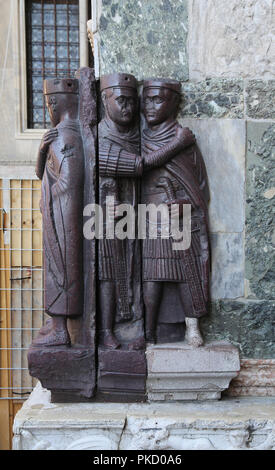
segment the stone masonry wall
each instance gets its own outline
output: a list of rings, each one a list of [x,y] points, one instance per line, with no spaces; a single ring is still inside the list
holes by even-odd
[[[275,317],[275,274],[274,259],[275,231],[274,223],[275,179],[275,0],[158,0],[93,0],[94,29],[99,53],[94,59],[100,74],[122,71],[133,73],[142,83],[142,79],[155,76],[176,78],[182,82],[182,103],[179,117],[181,124],[189,126],[195,133],[206,162],[211,190],[210,210],[212,251],[212,306],[209,316],[202,321],[202,328],[206,340],[227,339],[239,347],[242,358],[259,359],[275,359],[274,329]],[[34,165],[40,139],[16,139],[16,74],[18,59],[15,53],[13,21],[15,13],[14,1],[0,0],[1,11],[0,80],[0,130],[1,140],[0,161],[8,165],[23,164]]]
[[[212,306],[209,316],[202,321],[203,334],[207,341],[225,339],[239,347],[242,358],[255,359],[275,359],[274,327],[275,321],[275,259],[274,255],[275,235],[274,216],[275,204],[275,0],[143,0],[102,0],[98,5],[98,16],[97,37],[99,48],[99,69],[101,75],[118,71],[133,73],[142,84],[142,79],[150,77],[169,77],[181,80],[183,93],[179,121],[184,126],[189,126],[194,132],[206,162],[211,192],[210,214],[212,249]]]

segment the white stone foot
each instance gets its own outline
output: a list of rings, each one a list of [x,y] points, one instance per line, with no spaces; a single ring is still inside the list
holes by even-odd
[[[185,320],[186,324],[185,341],[188,345],[189,345],[196,348],[199,347],[203,345],[203,339],[200,332],[199,325],[199,320],[196,318],[186,318]]]

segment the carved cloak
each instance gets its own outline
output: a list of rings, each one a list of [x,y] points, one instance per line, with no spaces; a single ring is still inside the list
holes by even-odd
[[[187,283],[192,300],[193,310],[192,314],[199,317],[207,313],[207,306],[209,298],[209,282],[210,248],[208,229],[208,214],[209,190],[205,165],[201,153],[196,145],[192,145],[178,154],[161,168],[156,169],[152,172],[147,174],[143,180],[142,188],[143,202],[152,203],[156,197],[153,189],[148,197],[148,186],[155,186],[158,175],[163,174],[170,179],[175,188],[175,193],[179,199],[182,192],[192,206],[192,220],[191,247],[184,251],[172,252],[171,238],[167,240],[144,240],[143,245],[143,281],[183,282]],[[143,155],[159,149],[167,144],[174,138],[176,127],[179,124],[175,121],[159,130],[144,129],[142,135],[142,151]],[[158,321],[176,323],[184,320],[184,315],[180,314],[181,306],[167,319],[163,308]],[[147,269],[149,264],[156,267],[154,272]],[[155,278],[150,278],[154,273],[158,273]],[[160,255],[165,252],[165,256]]]
[[[83,193],[84,167],[82,141],[78,123],[68,120],[62,122],[57,126],[58,132],[58,138],[50,145],[42,181],[42,188],[41,209],[44,229],[43,234],[44,258],[44,286],[45,312],[53,316],[64,315],[69,317],[81,315],[83,310],[83,237],[82,233],[83,227],[82,217],[83,207]]]

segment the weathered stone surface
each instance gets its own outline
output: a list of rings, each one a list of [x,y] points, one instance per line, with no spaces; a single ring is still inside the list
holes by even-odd
[[[206,2],[199,0],[190,0],[189,19],[189,50],[190,78],[198,80],[208,76],[266,78],[275,78],[275,44],[274,40],[275,32],[275,17],[274,0],[230,0],[211,0]]]
[[[39,377],[43,386],[52,391],[52,399],[57,402],[64,401],[82,401],[92,397],[94,393],[95,385],[94,363],[95,361],[94,352],[91,348],[78,346],[67,348],[63,346],[58,346],[54,348],[47,348],[31,347],[28,352],[28,361],[30,374],[34,377]]]
[[[219,118],[243,118],[244,114],[244,85],[242,80],[226,79],[215,79],[211,78],[200,82],[195,82],[183,83],[182,89],[183,91],[183,98],[181,106],[180,117],[191,116],[198,118],[204,118],[208,117]]]
[[[263,358],[271,359],[275,358],[274,325],[275,305],[275,301],[231,300],[222,300],[213,302],[208,316],[202,318],[200,324],[205,342],[218,341],[227,341],[238,347],[242,358]]]
[[[13,2],[8,2],[4,0],[0,0],[1,17],[5,20],[1,22],[1,32],[0,51],[1,63],[0,67],[8,68],[12,68],[13,64],[12,45],[12,24],[14,12],[14,7]],[[3,72],[1,68],[1,77]]]
[[[275,92],[275,80],[264,81],[260,80],[249,80],[246,85],[246,96],[245,98],[246,102],[247,116],[251,118],[258,119],[275,119],[275,104],[274,100]]]
[[[275,279],[275,226],[274,221],[275,209],[274,198],[275,182],[275,123],[247,122],[247,173],[246,196],[246,267],[245,271],[248,282],[247,295],[250,297],[256,297],[260,299],[275,299],[275,291],[274,287]]]
[[[51,404],[47,393],[42,392],[38,385],[31,396],[17,414],[14,423],[13,450],[131,450],[162,450],[245,449],[272,449],[275,445],[275,398],[226,398],[220,401],[204,403],[118,404]]]
[[[102,12],[99,23],[100,43],[100,75],[116,72],[126,72],[134,74],[139,80],[148,77],[169,77],[184,80],[188,79],[188,68],[186,48],[188,21],[187,10],[187,0],[154,0],[154,2],[136,2],[129,0],[102,0]]]
[[[30,164],[35,162],[39,146],[39,140],[24,139],[20,140],[15,138],[16,130],[15,121],[16,123],[16,109],[20,106],[16,101],[16,97],[15,93],[16,85],[15,73],[13,69],[0,69],[0,73],[2,78],[2,93],[0,99],[1,104],[0,125],[0,135],[1,145],[0,162],[11,165],[20,164]]]
[[[245,177],[245,159],[246,137],[245,121],[239,120],[223,120],[225,119],[202,120],[187,118],[181,118],[180,123],[184,126],[190,127],[196,136],[198,144],[203,156],[208,174],[211,197],[209,208],[210,226],[211,232],[226,232],[233,233],[242,232],[244,228],[245,210],[245,197],[244,193]]]
[[[98,348],[98,369],[97,392],[96,398],[103,401],[122,402],[141,402],[146,400],[146,359],[144,351],[122,350],[124,349],[110,350],[102,348]]]
[[[227,298],[231,299],[245,296],[244,295],[244,252],[243,233],[216,233],[211,235],[212,262],[211,281],[211,299],[223,299]]]
[[[147,370],[148,374],[146,387],[149,401],[165,401],[165,402],[182,400],[207,400],[220,399],[222,390],[227,389],[232,378],[236,376],[240,369],[239,352],[235,347],[227,343],[213,343],[197,348],[193,348],[183,343],[156,345],[148,347],[146,351],[147,363]]]
[[[224,393],[228,396],[275,396],[275,360],[269,359],[261,360],[263,359],[243,359],[241,362],[241,370],[237,377],[233,379],[228,390]]]

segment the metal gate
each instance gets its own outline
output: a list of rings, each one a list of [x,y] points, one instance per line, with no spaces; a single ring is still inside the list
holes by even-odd
[[[11,448],[12,426],[14,416],[35,385],[35,380],[28,374],[27,351],[35,334],[43,324],[43,282],[42,259],[42,220],[39,206],[41,187],[41,182],[37,180],[1,179],[0,184],[0,272],[1,279],[0,288],[0,443],[0,449],[6,449]]]

